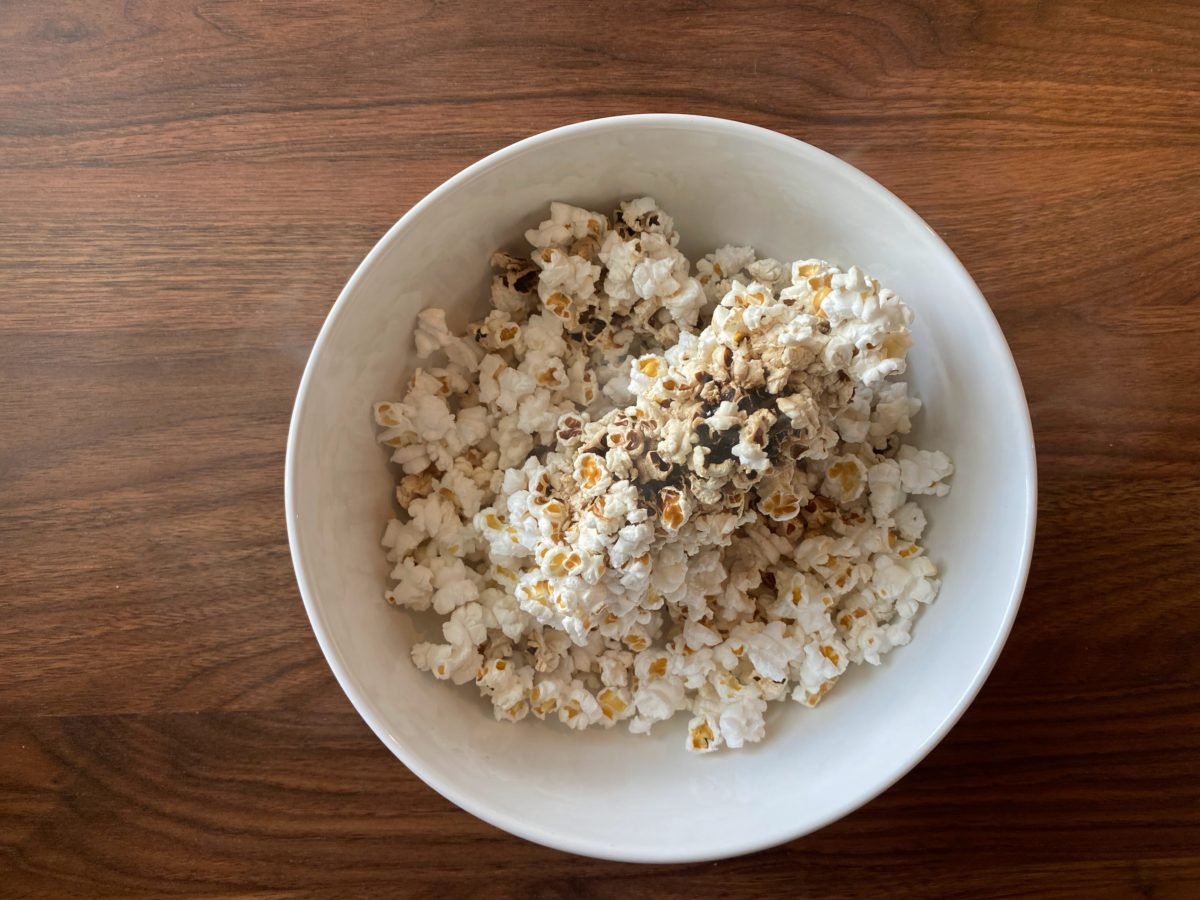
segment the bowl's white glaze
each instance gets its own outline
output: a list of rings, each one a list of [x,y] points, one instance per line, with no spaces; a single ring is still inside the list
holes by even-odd
[[[288,441],[285,492],[289,540],[301,593],[321,649],[353,705],[392,752],[429,785],[466,810],[514,834],[571,852],[619,860],[659,862],[712,859],[758,850],[813,831],[869,801],[908,771],[942,738],[975,696],[1000,652],[1018,608],[1034,541],[1036,473],[1030,421],[1017,371],[998,325],[973,281],[944,243],[911,210],[870,178],[826,153],[779,134],[731,121],[688,116],[646,115],[590,121],[541,134],[499,151],[458,174],[419,202],[387,233],[354,273],[327,318],[300,383]],[[500,247],[519,247],[522,230],[538,223],[552,199],[601,209],[643,193],[653,195],[675,219],[690,258],[726,242],[746,243],[783,260],[807,255],[860,266],[899,293],[916,312],[909,378],[925,403],[912,442],[950,453],[957,466],[950,497],[931,504],[927,547],[945,575],[940,598],[918,619],[912,644],[889,655],[882,666],[854,668],[815,711],[790,703],[772,704],[766,741],[747,749],[694,757],[683,750],[684,716],[641,739],[619,728],[572,733],[555,722],[496,723],[472,686],[456,688],[417,671],[408,660],[414,624],[382,599],[388,568],[378,541],[391,510],[392,474],[374,436],[371,402],[399,398],[402,379],[413,366],[411,330],[416,312],[427,305],[451,306],[457,326],[486,306],[490,253]]]

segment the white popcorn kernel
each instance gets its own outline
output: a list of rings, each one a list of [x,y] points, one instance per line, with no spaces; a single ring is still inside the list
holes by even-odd
[[[601,238],[608,229],[607,217],[601,214],[560,202],[552,202],[550,206],[550,217],[542,222],[538,228],[526,231],[525,238],[535,248],[559,247],[566,246],[577,240],[591,236]]]
[[[424,531],[408,523],[395,519],[390,519],[387,524],[380,544],[389,549],[388,558],[394,561],[400,561],[414,550],[426,539],[427,535]]]
[[[772,287],[776,286],[789,277],[789,268],[779,261],[771,258],[765,258],[750,263],[745,266],[746,273],[756,281]]]
[[[931,494],[944,497],[949,491],[949,486],[943,483],[954,471],[953,465],[947,456],[939,451],[932,452],[914,449],[908,445],[901,447],[897,455],[901,472],[901,487],[909,494]]]
[[[516,466],[528,458],[533,448],[533,437],[527,432],[521,428],[518,416],[510,415],[500,419],[494,431],[495,438],[500,448],[498,465],[505,468]]]
[[[751,687],[745,687],[736,697],[726,702],[722,709],[718,720],[721,734],[726,746],[735,749],[740,748],[746,744],[761,741],[765,734],[764,715],[767,703],[762,699],[757,690]]]
[[[869,428],[869,438],[876,446],[881,445],[891,434],[908,434],[911,429],[911,418],[921,409],[921,402],[917,399],[908,396],[908,384],[901,382],[884,384],[878,391]]]
[[[903,538],[910,541],[917,541],[923,533],[926,526],[926,518],[920,507],[916,503],[910,502],[902,505],[895,513],[894,518],[897,529]]]
[[[482,694],[491,700],[496,718],[511,721],[518,721],[529,712],[528,696],[532,688],[533,670],[528,667],[519,667],[505,659],[496,659],[485,663],[475,678]]]
[[[448,330],[444,310],[432,307],[422,310],[417,316],[414,336],[418,358],[425,358],[436,352],[455,338]]]
[[[832,459],[825,472],[825,477],[821,486],[821,493],[838,503],[849,503],[858,499],[862,494],[867,484],[867,469],[860,459],[853,456],[839,456]]]
[[[559,704],[557,712],[560,722],[575,730],[580,730],[597,723],[603,719],[603,712],[598,701],[577,679],[572,684]]]
[[[901,488],[901,467],[896,461],[885,459],[874,465],[867,472],[872,515],[878,520],[888,520],[904,503],[906,495]]]
[[[473,603],[479,599],[479,590],[474,581],[468,576],[466,568],[461,559],[438,557],[431,566],[434,591],[431,599],[434,610],[441,615],[449,615],[459,607]]]
[[[423,611],[429,609],[433,596],[433,573],[425,566],[416,564],[411,558],[405,558],[392,570],[390,577],[398,583],[384,594],[389,603],[418,611]]]
[[[649,733],[654,723],[668,719],[684,706],[684,688],[682,682],[668,675],[668,659],[665,653],[654,651],[644,651],[635,658],[635,672],[638,677],[638,687],[633,696],[636,712],[629,729],[635,733]]]
[[[420,643],[413,646],[412,659],[417,668],[431,672],[435,677],[461,685],[473,680],[483,659],[482,655],[469,645]]]

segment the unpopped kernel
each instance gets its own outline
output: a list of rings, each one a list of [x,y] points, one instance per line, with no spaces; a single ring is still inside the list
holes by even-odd
[[[927,519],[911,495],[945,496],[954,467],[946,455],[901,443],[921,405],[901,380],[911,342],[911,313],[895,294],[859,270],[811,258],[785,264],[742,246],[722,246],[693,265],[682,254],[672,218],[649,197],[622,203],[612,216],[554,202],[548,220],[526,233],[530,255],[495,254],[489,315],[455,335],[437,307],[419,313],[414,335],[418,357],[429,362],[414,373],[402,399],[374,405],[380,441],[392,450],[401,515],[387,524],[382,541],[394,566],[388,603],[441,616],[443,642],[416,644],[411,659],[439,679],[476,684],[502,720],[553,717],[574,730],[623,722],[639,734],[685,710],[689,717],[687,749],[701,753],[762,740],[767,703],[787,698],[814,707],[853,663],[879,664],[882,654],[909,642],[914,616],[938,593],[938,571],[919,544]]]

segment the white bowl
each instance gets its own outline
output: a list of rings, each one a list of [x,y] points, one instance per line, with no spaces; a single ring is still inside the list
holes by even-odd
[[[432,788],[474,815],[523,838],[579,854],[626,861],[677,862],[729,857],[777,844],[821,828],[878,795],[923,758],[964,712],[993,666],[1017,611],[1030,560],[1035,524],[1035,462],[1030,420],[1016,368],[998,325],[970,276],[936,234],[897,198],[848,164],[797,140],[741,123],[690,116],[646,115],[588,121],[525,139],[474,164],[429,194],[388,231],[351,277],[321,330],[301,381],[288,439],[285,494],[291,552],[303,600],[321,648],[351,703],[390,750]],[[410,617],[382,600],[388,568],[378,539],[391,512],[393,475],[375,438],[371,404],[396,397],[413,360],[411,331],[416,313],[430,304],[453,307],[459,324],[486,307],[492,250],[520,246],[522,231],[542,219],[551,199],[607,210],[617,199],[651,194],[674,217],[690,259],[725,242],[748,243],[777,258],[820,257],[861,267],[898,292],[916,312],[910,379],[925,404],[912,442],[950,453],[957,467],[950,496],[929,505],[928,551],[945,573],[940,597],[917,621],[912,644],[889,655],[881,667],[855,667],[814,711],[789,702],[771,705],[766,740],[746,749],[695,757],[684,750],[684,715],[641,738],[621,727],[577,733],[551,722],[496,723],[472,686],[457,688],[415,670],[408,657],[415,633]]]

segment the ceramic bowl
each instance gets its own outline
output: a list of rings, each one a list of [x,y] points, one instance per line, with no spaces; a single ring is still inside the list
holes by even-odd
[[[927,754],[965,711],[997,659],[1016,613],[1030,561],[1035,523],[1035,459],[1029,416],[1015,364],[996,321],[971,277],[939,237],[900,200],[855,168],[799,140],[737,122],[688,116],[646,115],[583,122],[520,141],[463,170],[410,209],[365,258],[329,312],[302,377],[288,439],[285,493],[289,539],[300,590],[317,639],[340,685],[368,725],[406,766],[445,797],[484,820],[529,840],[588,856],[643,862],[695,861],[741,854],[802,836],[852,811],[885,790]],[[699,756],[684,751],[685,715],[640,738],[621,728],[572,732],[556,722],[497,723],[473,686],[458,688],[415,670],[408,655],[419,625],[383,600],[388,568],[379,538],[391,514],[394,478],[370,415],[373,401],[397,398],[414,361],[411,333],[416,312],[429,305],[448,306],[457,325],[486,308],[492,251],[520,247],[522,231],[539,223],[552,199],[608,211],[619,200],[650,194],[674,217],[690,259],[730,241],[778,258],[820,257],[859,266],[899,293],[916,313],[909,381],[925,404],[911,442],[950,453],[957,467],[950,496],[930,504],[926,547],[944,574],[940,597],[919,615],[912,644],[888,655],[881,667],[855,666],[815,710],[790,702],[771,704],[765,741],[744,749]]]

